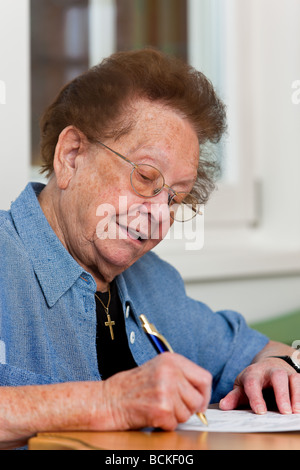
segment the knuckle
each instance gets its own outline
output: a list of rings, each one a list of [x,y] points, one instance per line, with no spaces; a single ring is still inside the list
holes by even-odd
[[[272,385],[278,389],[278,393],[280,393],[280,391],[288,389],[289,385],[289,383],[292,384],[290,381],[291,376],[295,375],[289,371],[285,370],[273,370],[271,376],[270,375]]]
[[[172,391],[167,387],[166,387],[164,383],[160,382],[161,383],[156,383],[153,389],[152,401],[153,401],[154,406],[158,413],[167,414],[171,412],[172,410]]]
[[[280,381],[284,379],[287,375],[287,371],[286,370],[278,369],[273,369],[270,374],[272,380],[276,380]]]
[[[174,367],[174,364],[176,364],[175,359],[176,358],[172,357],[176,355],[166,352],[162,354],[161,353],[158,357],[157,355],[157,370],[160,372],[167,370]]]
[[[261,367],[261,365],[257,363],[253,363],[255,364],[251,364],[244,370],[248,372],[247,373],[251,375],[251,374],[255,374],[259,367]]]
[[[245,388],[248,387],[248,388],[252,388],[256,386],[257,384],[257,377],[252,375],[247,375],[249,376],[245,378],[245,382],[244,384]]]

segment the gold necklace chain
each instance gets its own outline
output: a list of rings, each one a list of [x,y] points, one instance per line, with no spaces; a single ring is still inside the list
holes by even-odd
[[[111,320],[111,318],[109,314],[109,308],[111,300],[111,294],[110,287],[109,285],[108,292],[109,296],[107,305],[106,306],[103,302],[95,292],[95,297],[99,300],[104,309],[107,316],[107,322],[105,322],[105,326],[108,326],[110,330],[111,339],[114,340],[114,337],[113,326],[115,326],[115,322]]]

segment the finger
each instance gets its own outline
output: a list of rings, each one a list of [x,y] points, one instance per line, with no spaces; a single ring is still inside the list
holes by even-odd
[[[292,409],[293,413],[300,413],[300,374],[293,374],[289,377],[290,383],[290,393],[291,397]]]
[[[188,383],[192,386],[200,393],[203,398],[202,409],[201,411],[205,411],[209,404],[211,396],[212,378],[211,374],[206,370],[200,367],[194,363],[183,357],[177,354],[176,362],[178,366],[180,366],[183,374]],[[172,354],[173,358],[175,358],[175,354]]]
[[[223,411],[233,410],[239,406],[243,405],[248,403],[248,399],[244,392],[243,387],[237,386],[230,392],[220,401],[219,406]]]
[[[172,413],[177,422],[184,422],[197,410],[205,411],[210,400],[211,392],[211,375],[206,371],[187,359],[177,354],[165,353],[159,356],[159,360],[155,361],[156,372],[151,376],[155,378],[155,383],[160,384],[160,394],[164,399],[163,408],[166,407],[165,419],[163,419],[163,427],[165,430],[169,422],[168,413]],[[164,400],[167,400],[167,405]]]
[[[177,423],[182,423],[187,421],[195,412],[195,407],[191,405],[191,403],[187,400],[183,398],[183,400],[181,397],[175,402],[174,407],[174,414],[177,421]]]
[[[205,412],[206,408],[206,403],[203,394],[197,389],[185,380],[178,385],[178,390],[180,399],[189,411],[190,415],[196,412]]]
[[[202,372],[202,374],[201,383],[198,385],[196,389],[197,393],[201,395],[202,399],[201,403],[198,403],[196,410],[203,413],[205,412],[210,402],[211,398],[211,382],[212,384],[211,375],[206,373],[204,377]]]
[[[289,378],[285,370],[275,370],[271,375],[271,383],[273,387],[276,402],[278,409],[281,414],[291,414],[292,410],[290,398],[289,383]]]
[[[261,415],[266,413],[267,409],[265,401],[263,397],[261,381],[257,378],[253,377],[249,378],[244,381],[244,390],[249,400],[249,404],[254,413]]]

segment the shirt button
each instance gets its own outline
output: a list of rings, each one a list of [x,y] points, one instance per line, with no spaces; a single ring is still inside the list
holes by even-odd
[[[125,315],[126,319],[129,318],[130,309],[130,305],[127,305]]]
[[[130,343],[133,344],[134,344],[135,340],[135,333],[133,330],[130,334]]]

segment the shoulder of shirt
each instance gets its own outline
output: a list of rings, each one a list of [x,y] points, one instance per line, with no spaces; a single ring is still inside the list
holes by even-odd
[[[0,210],[0,230],[4,232],[6,231],[9,232],[13,227],[13,222],[10,213],[10,211]]]
[[[3,249],[7,254],[7,250],[10,244],[12,245],[12,249],[14,250],[18,247],[19,251],[23,249],[24,251],[24,247],[18,234],[11,216],[10,211],[0,210],[0,253]]]

